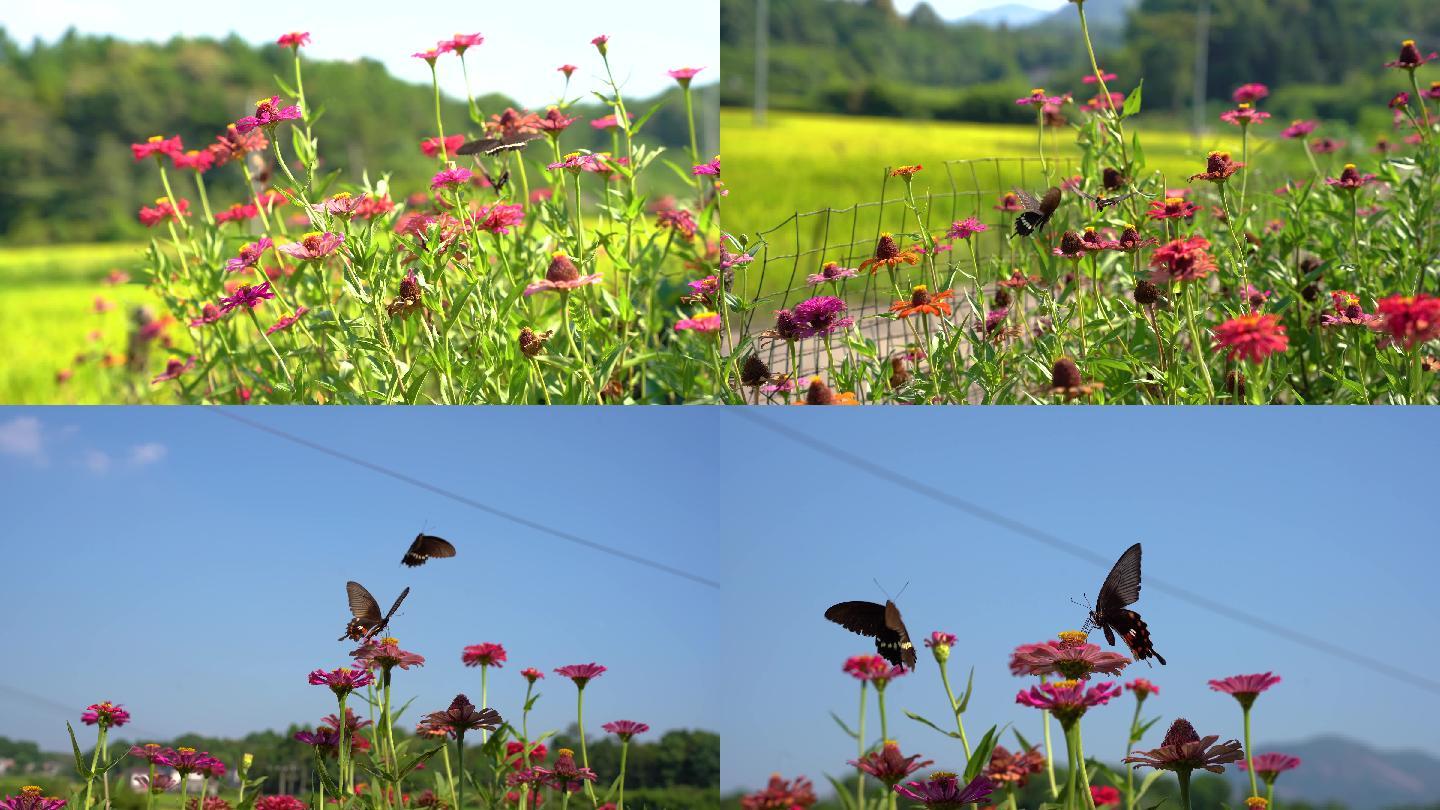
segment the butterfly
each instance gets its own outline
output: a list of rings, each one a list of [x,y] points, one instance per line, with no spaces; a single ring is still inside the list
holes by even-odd
[[[1164,665],[1166,660],[1155,651],[1147,625],[1137,612],[1126,607],[1138,601],[1141,585],[1141,543],[1135,543],[1124,552],[1105,579],[1086,622],[1087,626],[1103,629],[1107,642],[1114,646],[1116,631],[1138,661],[1151,656]]]
[[[405,588],[397,598],[387,613],[382,616],[379,604],[366,588],[354,581],[348,581],[346,585],[349,607],[354,617],[348,623],[344,634],[338,640],[362,640],[373,636],[386,628],[391,618],[410,591],[409,587]]]
[[[482,170],[481,172],[494,191],[498,193],[503,189],[510,176],[510,171],[507,169],[494,176]]]
[[[457,155],[472,155],[477,154],[494,155],[507,151],[522,149],[531,141],[541,137],[536,134],[521,134],[490,138],[484,138],[468,142],[464,144],[455,151]]]
[[[1029,236],[1043,228],[1058,207],[1062,194],[1058,187],[1051,187],[1045,194],[1043,198],[1038,200],[1031,194],[1019,188],[1014,188],[1014,193],[1025,209],[1016,217],[1014,229],[1015,234],[1022,237]]]
[[[1097,196],[1093,196],[1083,191],[1077,189],[1076,193],[1083,198],[1093,203],[1098,210],[1103,210],[1108,207],[1115,206],[1127,199],[1141,193],[1137,191],[1133,191],[1113,197]]]
[[[865,601],[852,601],[835,604],[825,611],[825,618],[844,627],[852,632],[875,638],[876,651],[891,664],[897,666],[903,665],[913,671],[916,664],[916,653],[898,609],[892,600],[882,605]]]
[[[424,564],[429,558],[448,558],[456,556],[456,549],[451,543],[439,537],[419,533],[415,538],[402,559],[402,564],[408,567],[417,567]]]

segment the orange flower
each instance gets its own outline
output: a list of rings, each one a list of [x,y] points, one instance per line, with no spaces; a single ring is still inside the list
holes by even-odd
[[[921,171],[923,167],[920,165],[903,165],[889,172],[891,177],[901,177],[908,178]]]
[[[803,398],[792,404],[799,405],[859,405],[855,394],[851,392],[834,392],[819,376],[811,378],[809,385]]]
[[[914,314],[937,315],[950,315],[952,311],[952,305],[947,299],[953,296],[953,291],[948,290],[934,295],[930,294],[926,285],[918,285],[913,288],[912,295],[909,299],[896,300],[889,309],[900,317],[904,318]]]
[[[872,275],[882,267],[893,268],[902,263],[917,265],[920,259],[919,255],[913,248],[902,251],[896,243],[892,235],[888,233],[882,233],[878,241],[873,258],[866,260],[859,265],[860,270],[870,269]]]

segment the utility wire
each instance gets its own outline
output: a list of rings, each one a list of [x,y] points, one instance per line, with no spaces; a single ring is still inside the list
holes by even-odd
[[[954,495],[830,444],[809,434],[795,430],[754,413],[752,408],[726,407],[721,409],[804,447],[848,465],[868,474],[1025,537],[1105,568],[1113,564],[1109,559],[1082,546]],[[1242,624],[1248,625],[1285,638],[1295,643],[1344,660],[1422,689],[1440,694],[1440,682],[1394,666],[1382,660],[1365,655],[1234,608],[1189,589],[1156,577],[1146,577],[1147,585]]]
[[[385,466],[359,458],[273,427],[237,415],[219,407],[205,407],[204,411],[225,418],[332,457],[389,477],[524,527],[606,554],[638,564],[709,587],[719,589],[719,582],[651,559],[581,537],[575,534],[548,526],[410,476]]]
[[[70,705],[6,684],[0,683],[0,695],[8,694],[30,704],[54,711],[65,717],[79,717],[80,711],[76,705]],[[135,737],[155,739],[162,739],[165,735],[157,735],[142,727],[138,727],[132,724],[128,724],[129,728],[128,734]]]

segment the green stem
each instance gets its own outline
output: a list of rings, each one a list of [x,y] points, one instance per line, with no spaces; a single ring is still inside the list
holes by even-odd
[[[885,688],[877,688],[877,698],[882,734],[882,746],[884,741],[889,739],[885,705]]]
[[[1125,756],[1127,759],[1131,756],[1139,727],[1141,708],[1143,704],[1143,698],[1137,698],[1129,733],[1127,739],[1126,752]],[[1133,789],[1133,768],[1126,766],[1126,775],[1125,810],[1133,810],[1134,806]]]
[[[197,170],[195,173],[195,181],[198,193],[202,202],[202,207],[206,217],[207,223],[213,225],[214,219],[210,205],[208,201],[208,196],[206,190],[206,186],[203,179],[202,173]]]
[[[963,725],[962,714],[955,700],[948,676],[946,663],[941,663],[940,670],[943,683],[951,710],[955,718],[967,762],[970,758],[971,752]]]
[[[1180,796],[1180,804],[1181,810],[1191,810],[1190,791],[1190,770],[1181,770],[1176,771],[1179,784]]]
[[[452,773],[449,755],[448,754],[448,745],[442,746],[442,753],[446,776],[447,783],[450,789],[453,806],[458,809],[460,805],[454,777]]]
[[[1052,736],[1050,724],[1051,715],[1049,711],[1043,709],[1041,713],[1044,732],[1043,734],[1046,764],[1050,793],[1052,800],[1058,800],[1060,795],[1056,780],[1052,747]]]
[[[456,810],[463,810],[464,788],[464,779],[465,775],[464,766],[464,748],[463,739],[464,733],[461,729],[457,734],[457,770],[459,774],[458,787],[458,792],[456,796]]]
[[[588,768],[588,754],[583,722],[583,686],[577,688],[577,724],[582,757],[582,767]],[[588,796],[593,804],[597,804],[594,793],[593,785],[589,780],[584,780]]]
[[[628,739],[622,741],[622,746],[620,762],[620,770],[618,786],[617,810],[624,810],[624,788],[628,749]]]
[[[689,131],[692,161],[692,165],[697,165],[701,162],[699,158],[698,141],[694,119],[692,94],[688,82],[683,89],[683,95],[685,103]],[[698,186],[701,178],[692,175]]]
[[[157,165],[159,166],[162,185],[165,190],[167,198],[175,212],[175,219],[180,221],[187,235],[190,233],[191,227],[187,219],[179,207],[179,201],[172,191],[164,165],[157,160]]]
[[[1079,772],[1081,790],[1082,806],[1088,810],[1096,810],[1090,782],[1086,760],[1083,749],[1083,742],[1080,722],[1077,718],[1073,725],[1072,731],[1074,742],[1075,755]]]
[[[489,666],[481,664],[481,699],[480,708],[483,709],[488,707],[487,697],[488,693],[488,683],[487,679]],[[482,744],[488,740],[488,731],[482,728]]]
[[[1247,771],[1250,783],[1252,797],[1259,796],[1255,772],[1251,736],[1250,707],[1242,707],[1244,728],[1244,742],[1247,761]]]
[[[857,741],[858,749],[858,759],[864,757],[866,750],[865,734],[867,681],[860,681],[860,702]],[[865,781],[863,772],[857,772],[856,799],[856,809],[864,810],[864,793]]]
[[[441,112],[441,102],[435,63],[431,61],[430,66],[432,77],[432,85],[437,129],[439,140],[439,152],[442,162],[448,161],[448,151],[446,147]]]
[[[338,697],[338,730],[337,759],[339,767],[339,779],[337,784],[343,789],[346,783],[347,767],[349,756],[348,725],[346,709],[347,695],[341,693]]]
[[[1184,293],[1186,300],[1186,320],[1191,339],[1191,350],[1196,362],[1200,369],[1205,383],[1208,404],[1215,404],[1215,390],[1203,352],[1203,349],[1195,316],[1196,305],[1192,284],[1186,284]]]

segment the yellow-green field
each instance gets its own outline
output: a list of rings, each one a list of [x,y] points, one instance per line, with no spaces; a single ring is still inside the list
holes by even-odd
[[[0,341],[9,351],[0,365],[0,403],[97,403],[106,400],[99,383],[98,358],[107,351],[124,353],[128,313],[133,304],[154,301],[139,283],[105,286],[101,281],[113,267],[129,271],[138,263],[142,247],[132,243],[0,248]],[[74,378],[58,387],[54,375],[62,368],[74,369]],[[93,311],[97,295],[115,305],[102,315]],[[90,355],[86,363],[75,365],[76,354]],[[89,334],[98,330],[101,340],[90,341]]]
[[[729,108],[722,111],[721,122],[725,180],[730,193],[725,202],[724,221],[727,232],[751,234],[770,229],[794,214],[830,207],[838,209],[879,198],[885,167],[919,164],[926,168],[914,178],[917,193],[949,191],[945,162],[997,158],[1038,158],[1035,127],[1018,125],[915,121],[772,111],[765,126],[755,126],[750,110]],[[1146,129],[1143,116],[1128,123],[1127,131],[1138,132],[1149,172],[1163,172],[1170,187],[1184,184],[1183,178],[1204,169],[1205,156],[1212,149],[1229,149],[1238,161],[1240,150],[1238,131],[1228,129],[1198,140],[1183,132]],[[992,192],[1022,183],[1014,161],[995,168],[977,167],[978,187],[969,176],[969,168],[950,167],[958,186]],[[1296,146],[1254,138],[1251,143],[1251,162],[1274,153],[1288,169],[1303,166],[1305,158]],[[1044,140],[1047,160],[1056,156],[1073,167],[1079,157],[1070,130]],[[1025,183],[1037,189],[1042,181],[1038,163],[1026,166]],[[897,198],[903,187],[893,179],[886,188],[886,198]],[[992,218],[993,197],[982,205],[986,221]]]

